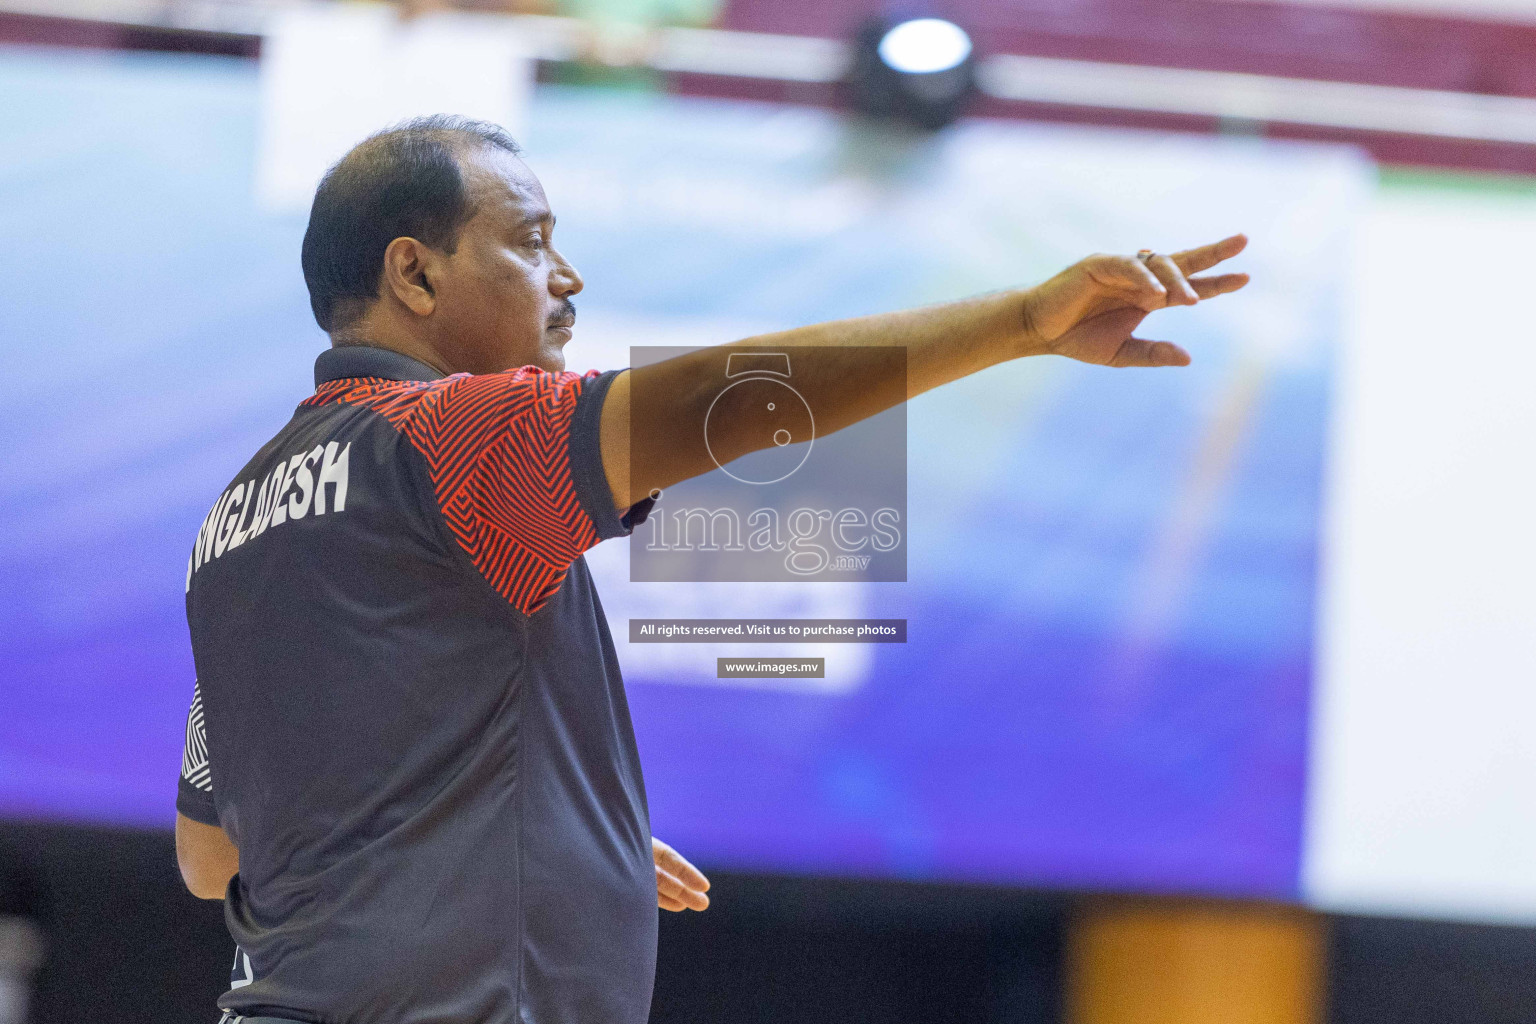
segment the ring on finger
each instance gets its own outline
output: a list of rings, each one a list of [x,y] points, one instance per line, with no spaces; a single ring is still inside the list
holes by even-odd
[[[1136,257],[1142,261],[1146,261],[1156,255],[1154,251],[1150,249],[1141,249],[1136,252]]]

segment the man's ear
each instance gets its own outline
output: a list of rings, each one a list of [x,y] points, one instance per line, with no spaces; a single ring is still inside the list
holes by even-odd
[[[403,236],[392,240],[386,248],[383,263],[383,296],[392,296],[418,316],[430,316],[435,309],[436,299],[432,279],[436,276],[439,254],[417,239]]]

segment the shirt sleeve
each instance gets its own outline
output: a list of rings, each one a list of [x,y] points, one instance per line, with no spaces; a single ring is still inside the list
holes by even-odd
[[[176,809],[187,817],[204,824],[218,826],[219,822],[214,800],[200,685],[195,682],[193,696],[187,719],[181,774],[179,779]]]
[[[569,443],[571,472],[578,500],[591,517],[600,540],[629,535],[635,527],[646,520],[655,502],[649,497],[622,511],[616,509],[602,459],[600,437],[601,413],[608,389],[621,371],[593,372],[586,374],[573,417]]]
[[[530,366],[508,372],[450,378],[431,402],[422,403],[409,430],[431,467],[437,499],[452,533],[480,571],[513,606],[532,615],[559,589],[573,560],[603,539],[627,535],[647,514],[652,503],[648,498],[622,514],[614,508],[601,458],[599,431],[604,395],[618,371],[601,374],[549,373]]]

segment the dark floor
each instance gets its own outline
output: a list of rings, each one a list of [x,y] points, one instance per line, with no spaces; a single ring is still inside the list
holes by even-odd
[[[653,1019],[654,1024],[1032,1024],[1058,1021],[1061,939],[1072,904],[1067,897],[975,888],[715,875],[712,908],[706,914],[663,915]],[[224,931],[220,904],[193,899],[179,885],[170,833],[0,823],[0,913],[27,913],[43,923],[50,954],[38,978],[33,1024],[109,1020],[116,1024],[215,1024],[214,1002],[229,975],[232,946]],[[1334,922],[1330,964],[1330,1024],[1529,1024],[1536,1021],[1536,930],[1382,919],[1340,918]]]

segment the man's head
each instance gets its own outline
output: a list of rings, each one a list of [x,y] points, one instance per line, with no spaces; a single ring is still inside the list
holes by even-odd
[[[554,219],[539,181],[518,157],[518,146],[502,129],[486,123],[442,115],[414,120],[364,140],[327,173],[317,191],[302,249],[302,265],[316,319],[335,344],[368,343],[401,350],[449,372],[493,372],[531,363],[551,371],[564,369],[563,345],[569,340],[575,311],[570,299],[583,288],[579,274],[552,246]]]

